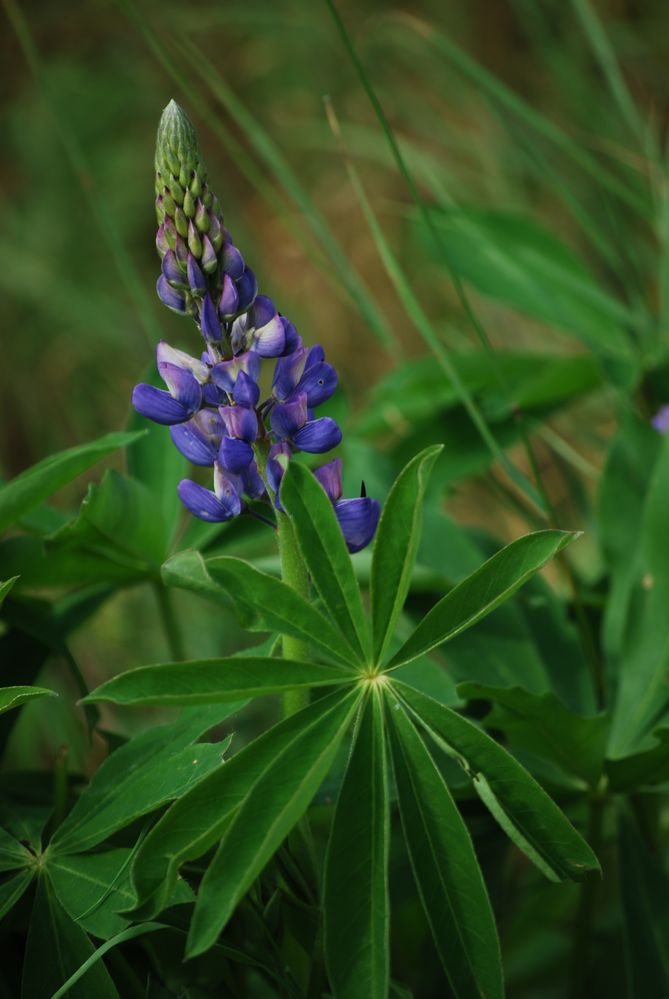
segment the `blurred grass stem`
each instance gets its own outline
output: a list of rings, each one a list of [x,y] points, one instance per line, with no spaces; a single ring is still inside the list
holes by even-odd
[[[161,327],[156,318],[151,298],[146,291],[140,275],[125,246],[114,219],[103,200],[81,145],[52,98],[47,76],[27,21],[15,0],[2,0],[3,7],[17,37],[21,49],[49,111],[73,172],[78,181],[91,213],[108,247],[122,281],[131,299],[149,343],[154,344],[162,335]]]

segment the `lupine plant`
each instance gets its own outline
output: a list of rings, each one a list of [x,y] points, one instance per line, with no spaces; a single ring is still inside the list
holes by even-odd
[[[205,172],[193,128],[182,109],[171,101],[159,122],[155,162],[160,301],[190,321],[198,357],[159,342],[156,367],[166,389],[139,383],[131,398],[139,415],[169,427],[172,444],[194,465],[213,470],[213,490],[189,478],[178,482],[178,496],[189,513],[206,522],[223,523],[247,513],[278,536],[282,579],[229,555],[205,561],[193,550],[172,557],[170,576],[192,587],[227,593],[247,627],[280,636],[263,655],[253,647],[242,656],[142,666],[114,677],[83,699],[83,704],[178,706],[184,712],[174,724],[147,731],[110,755],[66,816],[61,814],[43,851],[6,830],[4,868],[18,872],[3,886],[6,910],[37,876],[36,912],[29,934],[53,911],[66,953],[58,969],[27,966],[24,977],[25,994],[118,993],[112,970],[98,959],[115,943],[153,932],[185,933],[185,961],[213,954],[223,963],[248,960],[227,942],[226,933],[249,901],[262,920],[273,903],[263,884],[272,863],[274,890],[307,910],[307,965],[255,966],[278,992],[382,999],[391,989],[389,862],[392,812],[397,811],[415,885],[446,978],[455,996],[503,996],[504,987],[494,915],[469,833],[450,792],[443,767],[455,764],[504,831],[549,880],[582,880],[598,871],[597,857],[564,814],[517,760],[473,722],[403,679],[403,670],[492,612],[574,539],[570,533],[545,529],[510,543],[440,599],[405,637],[395,631],[409,591],[419,541],[423,496],[441,446],[430,446],[411,459],[390,490],[379,522],[379,501],[365,496],[343,499],[341,458],[312,469],[296,457],[331,451],[343,436],[334,419],[313,412],[334,393],[338,377],[319,346],[305,346],[292,323],[257,288],[257,280],[233,241]],[[252,698],[282,694],[284,719],[230,754],[230,737],[213,744],[193,741]],[[329,813],[322,857],[315,850],[308,810],[325,785]],[[349,555],[368,545],[375,534],[367,607]],[[87,463],[85,449],[34,475],[33,501],[68,462]],[[89,905],[68,878],[85,879],[89,868],[106,893]],[[116,831],[139,821],[138,835],[130,848],[99,850]],[[30,686],[5,691],[6,709],[45,692]],[[93,953],[86,932],[108,940]],[[272,363],[271,380],[261,368]]]
[[[409,221],[438,264],[504,302],[577,331],[588,350],[575,355],[446,351],[381,230],[347,149],[341,150],[359,204],[398,296],[431,354],[398,362],[370,390],[347,429],[388,471],[343,493],[355,455],[334,416],[339,377],[311,329],[297,328],[262,287],[225,223],[242,221],[241,205],[218,200],[187,114],[172,100],[160,117],[154,161],[158,301],[179,318],[179,348],[159,339],[154,369],[133,390],[128,429],[53,455],[0,486],[2,648],[0,818],[0,993],[30,999],[208,996],[361,999],[452,996],[462,999],[549,996],[663,996],[668,993],[664,791],[669,777],[666,497],[669,486],[668,383],[653,321],[603,291],[560,245],[506,221],[423,204],[399,145],[390,143],[419,213]],[[560,407],[601,389],[608,381],[625,400],[600,479],[593,522],[562,530],[528,438]],[[119,670],[109,641],[103,677],[81,668],[73,634],[129,588],[153,591],[170,654],[166,663],[143,659],[143,638],[153,621],[131,618],[133,669]],[[442,507],[450,484],[495,460],[497,493],[537,529],[501,547],[497,525],[487,533],[455,526]],[[329,261],[379,340],[393,340],[317,215],[309,215]],[[93,483],[73,516],[49,501],[53,494],[119,451],[126,457]],[[190,657],[180,627],[187,618],[193,632],[222,641],[212,656]],[[41,733],[63,731],[48,776],[34,763]],[[388,135],[384,114],[332,4],[336,26]],[[257,145],[272,168],[301,192],[266,139]],[[505,104],[531,125],[534,112],[501,89]],[[504,261],[497,284],[481,272],[481,257]],[[246,119],[222,85],[215,93],[241,126]],[[585,570],[578,553],[585,543],[597,567]],[[505,446],[526,447],[522,471]],[[429,38],[443,57],[451,43],[437,34]],[[490,79],[459,59],[482,88]],[[574,158],[591,175],[589,150]],[[581,468],[567,444],[559,455]],[[617,178],[604,175],[613,198]]]

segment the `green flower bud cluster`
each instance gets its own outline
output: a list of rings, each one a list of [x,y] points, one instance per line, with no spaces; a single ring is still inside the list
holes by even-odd
[[[207,173],[200,153],[195,131],[186,113],[172,100],[164,110],[158,128],[155,159],[156,207],[159,228],[155,242],[163,265],[156,290],[162,300],[171,310],[194,317],[207,339],[220,339],[222,324],[228,324],[252,306],[257,290],[256,281],[225,227],[218,200],[207,183]]]
[[[162,114],[158,130],[155,160],[156,194],[156,207],[159,232],[158,248],[162,258],[169,249],[173,251],[184,275],[184,286],[188,288],[187,273],[188,252],[199,263],[205,274],[214,275],[219,267],[218,254],[224,242],[223,221],[218,201],[208,186],[206,169],[200,155],[195,130],[186,115],[172,100]]]

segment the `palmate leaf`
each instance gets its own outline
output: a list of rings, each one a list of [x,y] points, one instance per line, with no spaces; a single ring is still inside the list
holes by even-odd
[[[130,433],[110,433],[95,441],[53,454],[23,472],[0,488],[0,530],[4,529],[97,462],[119,448],[129,445],[143,435],[144,431]]]
[[[413,633],[391,659],[387,668],[392,669],[414,659],[459,634],[499,606],[555,555],[578,535],[569,532],[546,530],[524,536],[508,545],[483,564],[480,568],[457,585],[430,610]]]
[[[362,710],[351,755],[336,806],[325,864],[324,901],[324,928],[325,954],[334,999],[383,999],[388,993],[389,971],[389,925],[388,866],[389,835],[388,796],[382,702],[376,693],[370,693]]]
[[[34,876],[34,870],[24,870],[17,873],[0,884],[0,921],[13,908],[22,897],[30,884]]]
[[[136,668],[112,678],[84,699],[84,703],[102,701],[128,705],[188,705],[220,703],[296,689],[305,689],[337,685],[351,679],[351,674],[339,667],[268,657],[246,657],[168,663]]]
[[[5,829],[0,828],[0,872],[9,870],[13,870],[27,866],[32,862],[33,858],[31,854],[22,843],[13,835]]]
[[[204,744],[192,745],[198,737],[240,708],[242,704],[234,704],[187,711],[175,722],[159,726],[137,736],[111,754],[94,775],[90,783],[56,831],[50,843],[50,851],[60,855],[80,852],[98,844],[116,831],[182,794],[212,770],[219,767],[222,753],[230,740],[214,745]]]
[[[315,725],[304,726],[286,746],[276,754],[271,763],[247,789],[236,812],[225,830],[219,847],[201,883],[189,933],[187,955],[192,957],[203,952],[213,945],[241,899],[284,839],[306,810],[330,768],[359,701],[360,694],[349,691],[344,695],[330,695],[336,699],[330,712]]]
[[[100,483],[91,484],[75,519],[57,530],[48,539],[51,543],[82,547],[88,544],[94,548],[109,552],[112,559],[135,564],[139,575],[155,568],[161,564],[167,553],[169,538],[161,509],[148,487],[138,480],[110,468],[104,475]]]
[[[291,751],[296,742],[301,745],[319,730],[328,730],[330,740],[336,741],[344,720],[352,709],[348,692],[335,692],[324,697],[289,717],[260,736],[175,802],[148,834],[138,851],[130,873],[138,901],[132,917],[149,918],[157,914],[166,905],[176,882],[178,869],[185,861],[199,857],[220,839],[245,801],[253,800],[248,812],[255,814],[263,802],[254,793],[254,788],[271,773],[276,762],[285,757],[292,758]],[[237,824],[229,848],[234,848],[241,833],[248,835],[250,830]],[[306,763],[305,757],[298,757],[294,765],[297,777]],[[238,872],[243,874],[245,869],[241,863]],[[239,885],[231,883],[231,888],[236,891]]]
[[[408,593],[420,536],[423,499],[432,467],[443,447],[437,445],[424,450],[405,467],[396,480],[387,499],[378,527],[373,554],[370,591],[371,595],[374,655],[377,662],[381,661]]]
[[[110,850],[69,856],[47,855],[46,870],[59,902],[75,922],[88,932],[101,939],[108,939],[127,927],[129,921],[120,915],[119,911],[132,905],[134,898],[129,882],[130,862],[134,851],[127,848],[115,848]],[[169,901],[170,905],[192,902],[194,897],[191,889],[183,879],[179,879],[172,897]]]
[[[73,973],[93,954],[94,949],[86,933],[70,917],[61,906],[46,875],[42,874],[38,881],[37,890],[28,932],[23,970],[22,999],[49,999],[66,980]],[[120,999],[117,990],[103,963],[97,962],[87,973],[68,993],[69,999],[89,999],[94,996],[98,999]]]
[[[392,688],[418,718],[435,741],[461,764],[472,779],[474,788],[509,837],[550,880],[558,881],[568,878],[578,882],[600,868],[596,856],[558,807],[528,772],[504,749],[475,725],[455,712],[403,683],[393,682]]]
[[[331,503],[321,485],[309,470],[292,461],[281,483],[281,501],[291,517],[302,554],[310,574],[330,615],[350,642],[360,662],[364,661],[369,648],[369,626],[364,614],[359,590],[348,551]]]
[[[439,771],[414,726],[389,690],[387,696],[390,740],[400,815],[406,844],[421,900],[439,956],[457,999],[502,999],[504,990],[498,939],[492,910],[468,830]]]
[[[356,656],[349,644],[345,634],[312,604],[280,580],[254,567],[240,559],[220,556],[206,560],[206,568],[213,579],[226,589],[235,604],[245,615],[243,622],[247,628],[252,623],[253,630],[273,631],[302,639],[314,644],[344,663],[349,664],[356,661]]]

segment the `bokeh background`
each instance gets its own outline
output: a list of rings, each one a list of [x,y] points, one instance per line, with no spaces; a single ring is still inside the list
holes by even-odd
[[[266,288],[309,339],[322,341],[342,373],[343,392],[358,406],[376,379],[405,358],[425,352],[383,271],[326,120],[322,98],[329,94],[376,210],[415,292],[448,343],[477,346],[446,273],[423,238],[408,193],[324,3],[297,2],[155,3],[149,1],[6,2],[2,47],[5,87],[1,114],[3,349],[0,377],[2,468],[10,476],[49,452],[124,425],[131,387],[148,363],[157,335],[185,344],[191,331],[161,308],[152,291],[157,268],[153,246],[152,153],[159,110],[174,95],[197,125],[210,173],[231,228]],[[515,0],[394,5],[342,2],[339,8],[428,202],[524,217],[576,250],[600,282],[625,298],[653,293],[653,278],[644,255],[651,232],[639,237],[639,219],[571,156],[496,99],[504,86],[525,99],[546,128],[551,123],[592,155],[592,162],[629,185],[648,186],[648,154],[612,96],[575,2]],[[595,5],[619,58],[626,81],[646,120],[663,127],[669,85],[667,16],[662,3],[607,0]],[[563,327],[481,295],[469,288],[493,344],[574,350]],[[359,303],[362,296],[394,340],[389,350],[381,345]],[[341,275],[347,266],[368,292],[352,299]],[[464,61],[471,56],[490,79],[473,76]],[[499,236],[497,250],[513,254],[514,247]],[[336,242],[343,268],[328,251]]]

